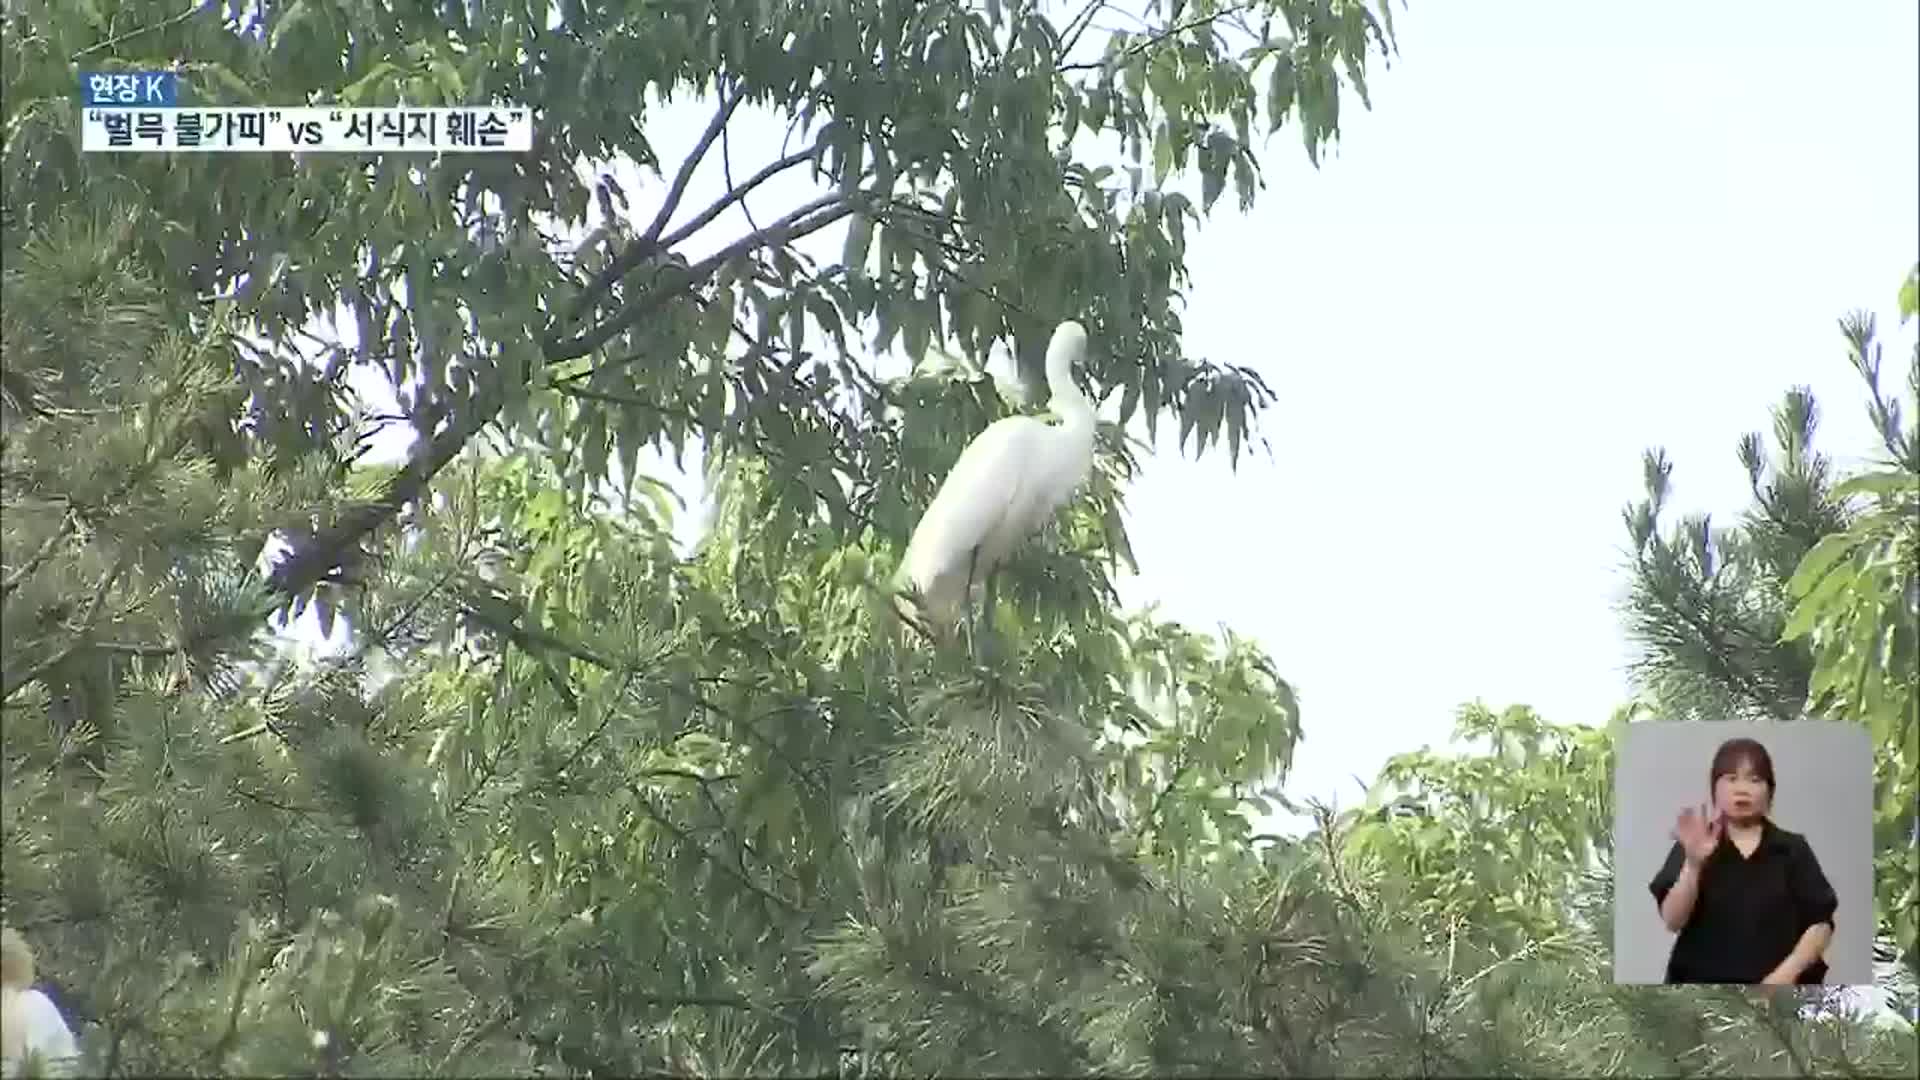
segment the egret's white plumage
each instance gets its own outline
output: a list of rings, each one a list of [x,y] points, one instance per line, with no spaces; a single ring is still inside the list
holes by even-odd
[[[902,561],[900,582],[918,591],[929,621],[951,627],[965,610],[971,585],[982,582],[1027,538],[1045,524],[1085,480],[1091,468],[1095,430],[1094,407],[1074,382],[1073,367],[1086,351],[1086,332],[1078,322],[1063,322],[1053,334],[1045,361],[1051,408],[1059,423],[1023,416],[1004,418],[989,426],[966,447],[915,530]]]

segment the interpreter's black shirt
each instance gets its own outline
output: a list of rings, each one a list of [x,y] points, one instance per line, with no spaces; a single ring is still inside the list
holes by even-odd
[[[1750,856],[1744,856],[1727,833],[1700,867],[1698,895],[1688,921],[1679,932],[1669,959],[1666,983],[1758,984],[1786,959],[1808,928],[1820,923],[1832,924],[1838,900],[1805,837],[1763,819],[1761,839]],[[1676,842],[1650,886],[1657,908],[1678,880],[1685,859],[1682,847]],[[1815,960],[1796,980],[1803,984],[1822,984],[1828,967],[1823,960]]]

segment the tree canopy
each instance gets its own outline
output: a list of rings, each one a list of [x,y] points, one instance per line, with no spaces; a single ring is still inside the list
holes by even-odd
[[[0,37],[5,180],[0,559],[4,918],[33,941],[97,1074],[1066,1075],[1912,1074],[1916,1033],[1826,1003],[1611,987],[1605,967],[1608,735],[1514,709],[1462,711],[1463,749],[1396,758],[1370,806],[1318,815],[1305,836],[1259,836],[1254,821],[1277,805],[1304,721],[1290,683],[1256,644],[1120,609],[1112,580],[1130,556],[1120,508],[1141,451],[1131,428],[1172,423],[1202,451],[1243,452],[1271,395],[1253,371],[1183,353],[1184,241],[1231,187],[1242,207],[1260,193],[1259,138],[1290,125],[1317,155],[1394,41],[1390,7],[1335,0],[1165,3],[1118,30],[1102,5],[882,0],[436,4],[319,0],[255,7],[95,1],[13,4]],[[1635,632],[1647,647],[1648,703],[1664,715],[1825,712],[1911,739],[1912,576],[1904,469],[1837,490],[1814,455],[1810,398],[1783,411],[1780,462],[1755,469],[1757,515],[1735,539],[1662,529],[1662,495],[1635,511]],[[1031,383],[1048,330],[1072,316],[1094,331],[1093,392],[1122,402],[1084,493],[1006,572],[991,663],[923,645],[893,620],[886,581],[914,520],[967,438],[1013,406],[972,369],[889,368],[887,352],[1011,350]],[[178,66],[198,102],[510,103],[537,110],[533,154],[462,159],[78,154],[76,71]],[[673,542],[676,503],[645,455],[703,451],[716,507],[693,551]],[[1882,757],[1888,865],[1912,830],[1910,749]],[[713,110],[688,157],[661,161],[648,121],[676,99]],[[306,610],[348,629],[337,655],[289,653],[275,630]],[[794,124],[790,146],[736,159],[727,132],[748,109]],[[1912,877],[1880,877],[1888,944],[1912,970]],[[762,220],[745,209],[774,176],[814,174],[819,197]],[[714,205],[682,206],[695,171],[719,158],[727,186]],[[416,433],[398,464],[368,460],[369,438],[391,426]],[[1912,455],[1912,435],[1876,388],[1890,449]],[[383,418],[355,389],[386,383],[402,415]],[[625,191],[613,158],[639,162],[659,183]],[[1871,331],[1850,338],[1872,372]]]

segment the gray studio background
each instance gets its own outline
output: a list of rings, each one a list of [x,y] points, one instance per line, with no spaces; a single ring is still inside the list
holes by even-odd
[[[1723,741],[1743,736],[1758,740],[1771,754],[1778,784],[1770,816],[1777,826],[1806,836],[1838,898],[1835,934],[1825,953],[1828,985],[1861,985],[1873,983],[1872,744],[1864,725],[1822,722],[1655,722],[1628,724],[1618,745],[1615,771],[1614,874],[1614,975],[1616,983],[1662,983],[1674,937],[1662,924],[1648,886],[1671,848],[1673,824],[1682,807],[1710,802],[1708,774],[1714,752]]]

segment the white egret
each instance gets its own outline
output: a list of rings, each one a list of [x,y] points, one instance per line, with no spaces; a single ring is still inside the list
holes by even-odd
[[[1086,479],[1091,468],[1096,425],[1093,405],[1074,382],[1073,368],[1086,352],[1086,330],[1077,322],[1067,321],[1054,331],[1045,360],[1051,410],[1059,419],[1058,424],[1027,416],[1008,417],[991,424],[966,447],[918,524],[904,556],[896,583],[917,590],[922,610],[917,613],[903,602],[900,614],[927,630],[930,624],[952,627],[965,607],[972,641],[971,591],[975,582],[987,583],[990,606],[992,574],[1019,545],[1049,520]]]

